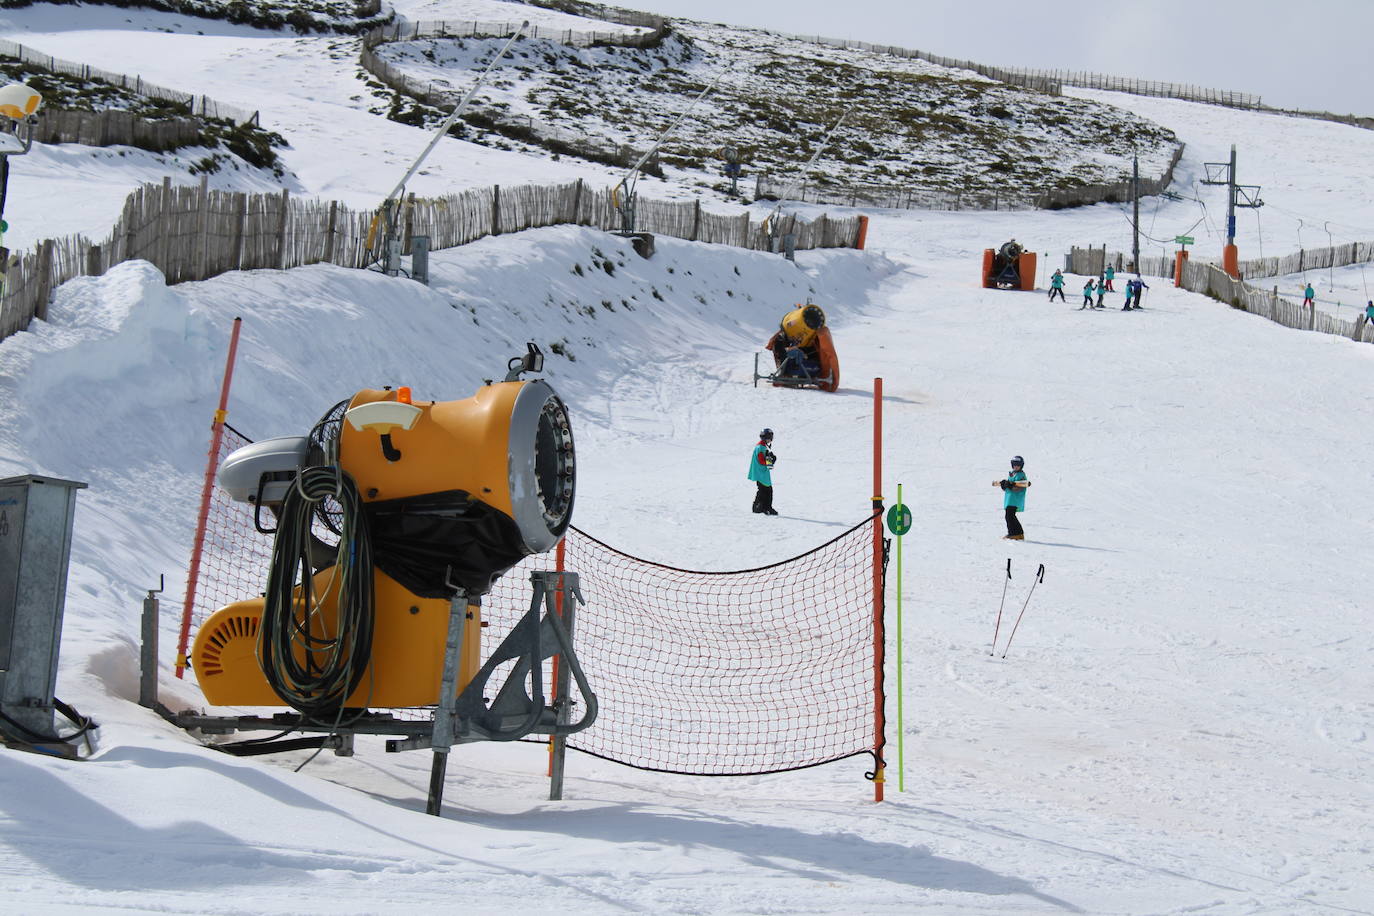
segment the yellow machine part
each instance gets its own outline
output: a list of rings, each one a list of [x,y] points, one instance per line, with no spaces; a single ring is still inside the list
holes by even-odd
[[[437,704],[449,618],[449,602],[443,599],[420,599],[378,569],[374,573],[376,617],[370,667],[345,705],[352,707],[417,707]],[[216,612],[200,627],[189,658],[208,704],[237,706],[283,706],[283,701],[269,686],[256,656],[264,600],[260,598],[231,604]],[[480,668],[481,607],[469,605],[457,688],[460,692]],[[315,574],[313,584],[317,598],[317,624],[332,634],[338,611],[332,568]],[[297,648],[297,658],[303,660],[305,650]]]
[[[819,329],[825,326],[824,313],[819,306],[809,304],[799,306],[784,316],[781,322],[781,328],[784,333],[801,347],[807,349],[815,346]],[[809,308],[821,314],[820,325],[814,328],[806,323],[805,314]]]
[[[509,484],[510,420],[515,400],[525,382],[505,382],[482,387],[473,397],[455,401],[414,403],[422,411],[410,429],[391,429],[394,446],[410,459],[391,462],[386,458],[379,429],[355,429],[345,421],[340,440],[340,465],[357,481],[365,503],[460,489],[508,516],[514,515]],[[376,401],[397,401],[397,391],[366,389],[355,394],[349,408]]]

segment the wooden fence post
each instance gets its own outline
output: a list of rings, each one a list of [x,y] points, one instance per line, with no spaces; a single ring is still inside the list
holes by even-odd
[[[277,268],[283,270],[287,268],[287,257],[286,236],[289,214],[289,189],[283,188],[281,195],[279,227],[277,233],[278,246],[277,257]]]
[[[236,226],[232,244],[232,254],[227,269],[232,270],[244,269],[242,257],[247,220],[248,196],[246,192],[238,192],[237,197],[237,213]]]
[[[33,313],[35,318],[46,321],[48,314],[48,301],[52,287],[52,274],[54,239],[45,239],[40,244],[36,283],[37,294],[35,300]]]
[[[415,196],[414,192],[410,192],[407,197],[403,227],[402,253],[410,253],[412,249]]]
[[[171,216],[171,183],[170,176],[164,176],[160,192],[155,225],[155,233],[159,243],[155,248],[157,260],[161,262],[155,265],[162,271],[168,283],[173,282],[171,270],[171,234],[170,230]]]
[[[100,245],[92,245],[87,249],[86,266],[86,274],[93,277],[100,276],[103,274],[101,262],[102,249]]]
[[[324,256],[323,260],[327,263],[333,262],[336,243],[337,219],[337,201],[331,201],[329,211]]]
[[[194,273],[191,279],[200,280],[207,280],[208,260],[209,230],[210,215],[209,210],[208,174],[202,174],[200,188],[198,214],[199,249],[194,267]]]
[[[583,190],[583,179],[578,178],[576,182],[573,199],[572,212],[572,222],[576,225],[581,225],[581,218],[580,207]]]
[[[698,237],[698,233],[700,224],[701,212],[701,204],[699,198],[694,203],[694,207],[693,220],[690,241],[696,241]]]
[[[499,235],[501,231],[500,224],[500,190],[499,185],[493,185],[493,193],[491,223],[491,235]]]

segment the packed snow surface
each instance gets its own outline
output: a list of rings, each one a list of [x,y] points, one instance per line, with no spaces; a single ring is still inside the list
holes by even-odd
[[[1374,346],[1285,328],[1149,277],[1144,311],[1077,309],[1083,278],[1069,277],[1067,304],[1046,302],[1044,279],[1071,243],[1130,250],[1129,206],[1106,205],[1052,213],[871,212],[868,251],[799,252],[796,265],[773,255],[661,238],[651,261],[607,234],[572,226],[501,236],[434,254],[432,286],[329,266],[237,273],[172,287],[145,261],[63,285],[44,320],[0,343],[0,478],[30,473],[80,480],[57,695],[100,722],[91,758],[75,762],[0,750],[0,911],[259,914],[416,912],[1291,914],[1374,912],[1374,634],[1370,630],[1369,546],[1374,540]],[[136,705],[141,600],[165,574],[161,647],[170,666],[212,415],[233,317],[244,319],[229,420],[250,436],[303,435],[328,406],[364,387],[409,384],[420,398],[464,399],[534,340],[549,354],[545,376],[572,409],[579,465],[576,525],[613,546],[657,562],[701,570],[765,565],[807,550],[866,516],[872,495],[873,379],[883,378],[883,498],[902,493],[916,520],[887,569],[887,800],[875,805],[865,757],[784,775],[713,779],[652,774],[572,754],[563,802],[549,802],[542,747],[465,745],[453,752],[442,819],[425,816],[429,754],[383,754],[379,741],[359,739],[357,756],[229,758]],[[8,38],[243,105],[255,93],[303,193],[373,205],[428,138],[352,106],[354,49],[201,21],[202,36],[171,25],[194,20],[104,7],[33,7],[0,14]],[[1187,145],[1173,199],[1141,202],[1149,239],[1195,234],[1199,257],[1219,257],[1225,199],[1198,180],[1237,144],[1245,181],[1263,185],[1267,207],[1239,223],[1242,257],[1328,243],[1309,228],[1328,221],[1337,242],[1366,240],[1374,134],[1337,124],[1086,92],[1172,128]],[[147,159],[61,145],[13,160],[6,214],[18,246],[58,233],[104,234],[127,190],[150,178]],[[753,357],[786,310],[809,298],[826,308],[844,373],[835,394],[753,386]],[[445,140],[431,168],[434,186],[614,178],[600,166],[540,160]],[[1013,236],[1041,255],[1039,293],[979,289],[981,253]],[[760,427],[775,429],[777,519],[752,515],[745,462]],[[1026,542],[1003,542],[1000,479],[1014,453],[1027,458]],[[1357,265],[1319,278],[1322,298],[1363,297]],[[163,672],[162,700],[174,708],[204,705],[195,683]],[[461,19],[463,2],[424,15]],[[1007,623],[1025,611],[1004,659]]]

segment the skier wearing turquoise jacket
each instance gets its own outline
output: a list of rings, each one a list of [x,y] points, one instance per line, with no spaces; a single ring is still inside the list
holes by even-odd
[[[1114,291],[1113,283],[1115,275],[1115,271],[1114,267],[1109,265],[1105,268],[1104,277],[1107,291]]]
[[[1064,288],[1064,278],[1060,270],[1056,270],[1051,278],[1049,296],[1049,301],[1053,302],[1057,294],[1061,302],[1065,301]]]
[[[1031,485],[1024,471],[1024,459],[1020,456],[1014,456],[1011,460],[1011,469],[1006,478],[994,481],[992,485],[1001,488],[1004,492],[1004,504],[1005,518],[1008,532],[1004,539],[1015,540],[1024,540],[1024,531],[1016,515],[1025,509],[1025,490]]]
[[[1367,305],[1365,316],[1367,321],[1374,322],[1374,300],[1370,300]]]
[[[771,482],[771,470],[776,461],[776,455],[770,450],[774,435],[770,428],[764,428],[759,435],[759,441],[752,452],[748,474],[748,479],[757,483],[757,490],[752,511],[757,514],[778,515],[772,504],[773,492]]]

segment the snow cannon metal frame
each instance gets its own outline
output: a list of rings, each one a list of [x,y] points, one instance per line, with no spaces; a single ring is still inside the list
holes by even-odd
[[[839,363],[823,308],[810,302],[795,308],[781,319],[779,330],[770,337],[765,346],[774,358],[774,372],[762,374],[759,370],[759,354],[755,352],[753,378],[755,388],[760,381],[766,381],[776,387],[811,388],[832,392],[839,388]],[[792,365],[787,365],[789,343],[801,351],[801,359]]]
[[[1037,257],[1035,253],[1026,251],[1013,242],[1008,242],[999,249],[984,249],[981,285],[985,288],[994,289],[1013,289],[1027,291],[1034,291],[1037,266]],[[1015,248],[1009,250],[1009,245]]]

